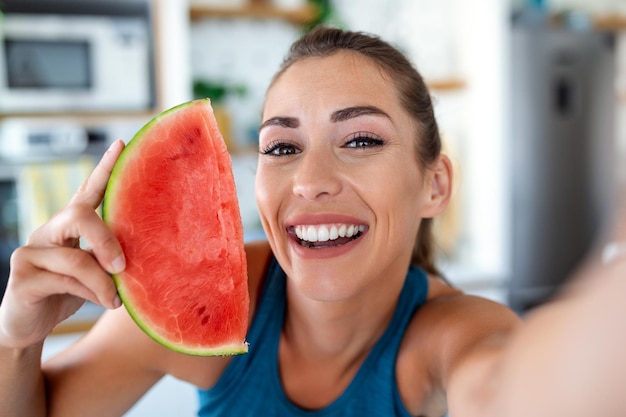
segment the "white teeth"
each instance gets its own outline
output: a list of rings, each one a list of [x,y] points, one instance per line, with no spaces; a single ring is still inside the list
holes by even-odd
[[[328,241],[329,239],[329,231],[327,227],[325,226],[320,226],[318,230],[317,237],[318,241],[323,242]]]
[[[365,230],[365,225],[350,225],[342,224],[340,225],[320,225],[296,226],[294,227],[296,236],[302,240],[310,242],[323,242],[335,240],[341,237],[350,238],[356,235],[356,234]]]
[[[334,225],[332,225],[330,229],[329,235],[329,239],[332,240],[334,240],[338,238],[339,236],[338,228]]]
[[[314,226],[308,226],[305,237],[302,238],[310,242],[318,242],[317,231]]]

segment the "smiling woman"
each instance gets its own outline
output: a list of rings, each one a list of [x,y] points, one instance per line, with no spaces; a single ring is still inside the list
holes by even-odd
[[[275,80],[293,64],[303,59],[315,57],[323,58],[342,50],[370,58],[376,65],[384,82],[381,89],[374,90],[376,94],[387,91],[396,91],[402,105],[412,117],[413,127],[417,135],[415,150],[421,168],[431,166],[441,152],[442,144],[429,92],[420,74],[414,70],[412,64],[397,49],[381,46],[375,38],[362,37],[357,34],[339,35],[330,31],[320,32],[309,37],[310,41],[295,42],[275,78]],[[433,224],[431,218],[425,218],[422,222],[413,248],[412,263],[420,266],[430,273],[441,275],[435,264],[435,244],[432,233]],[[380,108],[360,105],[350,112],[387,115]]]
[[[494,302],[464,294],[446,284],[436,272],[428,223],[448,206],[453,180],[450,162],[443,153],[429,94],[420,76],[401,53],[376,36],[320,27],[298,39],[267,91],[260,130],[256,198],[267,240],[246,244],[250,298],[249,354],[232,357],[195,357],[169,351],[143,335],[122,307],[108,312],[84,339],[40,367],[41,344],[59,311],[77,302],[75,287],[102,300],[114,300],[115,289],[106,271],[110,261],[121,255],[121,247],[96,214],[76,202],[87,195],[100,196],[121,149],[115,146],[103,159],[76,198],[14,253],[7,301],[0,306],[0,412],[4,416],[120,416],[163,375],[169,374],[199,387],[200,416],[442,416],[449,410],[456,417],[502,417],[567,415],[572,416],[625,415],[624,395],[608,389],[624,386],[622,358],[626,337],[607,324],[626,313],[617,294],[624,293],[624,261],[585,273],[607,279],[599,291],[574,291],[567,300],[539,312],[526,327],[512,311]],[[98,230],[102,239],[92,253],[64,245],[68,240]],[[594,386],[574,383],[592,394],[586,397],[558,379],[574,373],[582,381],[594,380]],[[597,369],[580,348],[590,348],[605,364]],[[548,343],[536,343],[543,333]],[[611,311],[601,311],[604,300]],[[601,392],[604,402],[593,400]]]

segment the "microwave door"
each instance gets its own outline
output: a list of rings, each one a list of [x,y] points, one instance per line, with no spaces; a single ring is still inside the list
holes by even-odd
[[[72,109],[78,96],[89,97],[93,90],[91,46],[87,41],[79,40],[65,40],[57,39],[51,40],[32,38],[12,38],[8,37],[4,39],[5,85],[6,93],[1,100],[0,108],[13,109],[28,111],[44,111],[52,109]]]
[[[47,40],[25,39],[5,39],[5,50],[7,66],[7,82],[9,89],[58,90],[66,89],[74,91],[89,90],[92,86],[90,66],[90,46],[88,42],[77,40]]]

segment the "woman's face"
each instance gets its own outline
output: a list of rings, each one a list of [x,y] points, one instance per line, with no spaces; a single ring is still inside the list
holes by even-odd
[[[283,73],[268,91],[260,131],[260,154],[256,182],[256,196],[262,222],[275,255],[291,280],[310,297],[327,301],[347,298],[368,288],[375,290],[390,284],[390,279],[404,280],[421,218],[433,216],[431,171],[419,168],[415,151],[416,125],[400,104],[396,88],[374,63],[356,53],[340,52],[329,57],[305,59],[295,63]]]

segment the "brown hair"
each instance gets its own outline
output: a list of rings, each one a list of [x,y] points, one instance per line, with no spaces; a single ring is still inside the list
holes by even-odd
[[[322,26],[318,26],[293,43],[272,83],[294,63],[304,58],[329,56],[341,50],[355,52],[371,59],[392,79],[397,89],[402,104],[415,121],[417,127],[416,154],[420,167],[428,167],[436,160],[441,151],[441,141],[430,94],[421,76],[404,54],[396,48],[374,35],[361,32],[355,32]],[[422,221],[415,243],[411,262],[429,272],[440,275],[435,265],[435,244],[433,234],[433,220],[429,218]]]

